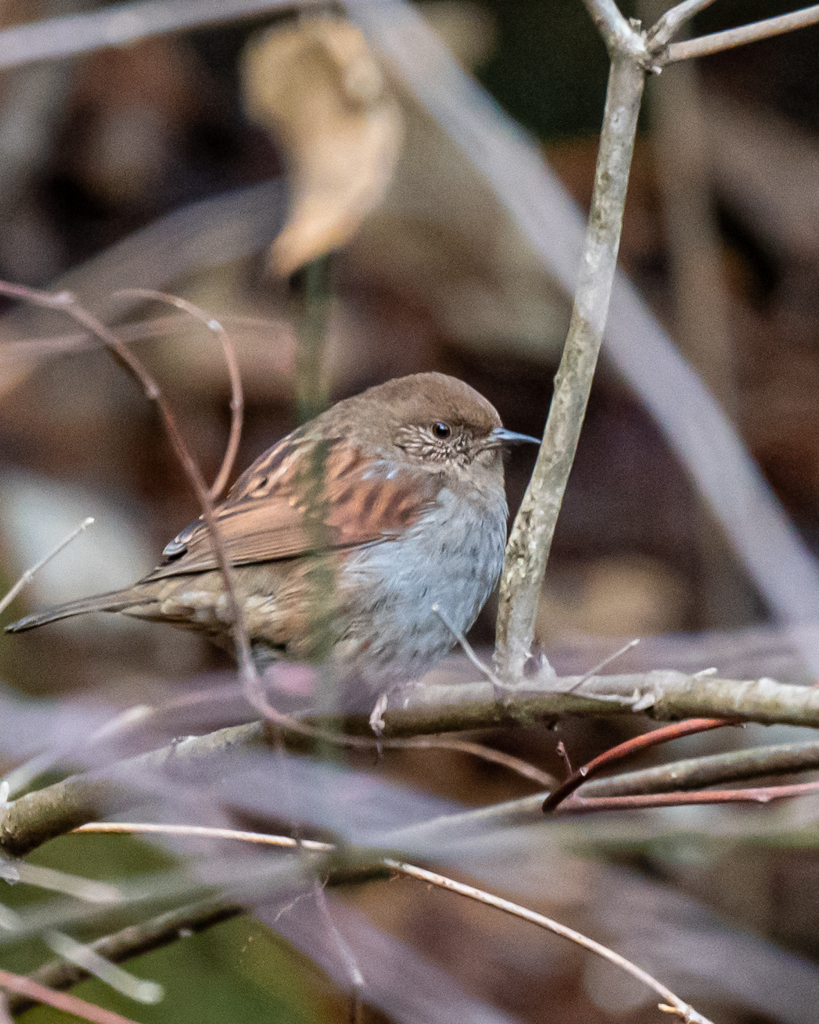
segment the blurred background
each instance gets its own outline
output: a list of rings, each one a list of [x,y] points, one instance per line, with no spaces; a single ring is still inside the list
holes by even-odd
[[[183,296],[220,320],[234,341],[245,390],[245,424],[236,471],[323,405],[391,377],[433,368],[461,377],[493,401],[509,429],[541,435],[569,315],[570,301],[480,174],[401,80],[335,8],[311,8],[311,17],[289,11],[0,72],[0,278],[36,288],[71,288],[88,308],[119,327],[161,383],[208,480],[218,472],[230,425],[230,386],[218,342],[201,324],[164,305],[114,295],[122,287],[153,288]],[[623,232],[620,264],[735,425],[808,547],[819,555],[819,28],[809,29],[671,68],[649,82]],[[808,681],[809,673],[769,622],[769,610],[656,423],[606,357],[604,348],[543,591],[536,641],[561,671],[586,670],[631,637],[656,637],[623,660],[623,666],[703,668]],[[0,592],[88,514],[98,521],[27,587],[5,616],[129,583],[154,566],[165,543],[199,513],[152,408],[109,355],[67,318],[6,301],[0,307]],[[579,0],[436,0],[417,7],[456,59],[528,133],[581,208],[590,200],[608,64],[605,50]],[[111,707],[162,700],[231,667],[222,655],[186,633],[95,616],[0,640],[0,677],[12,693],[40,699],[102,699]],[[574,912],[604,931],[601,904],[622,898],[624,920],[650,889],[632,890],[635,877],[703,901],[732,925],[798,953],[805,980],[813,978],[819,886],[813,849],[747,850],[742,870],[725,849],[689,860],[647,847],[608,860],[633,873],[618,882],[590,867],[584,885],[603,902],[573,898]],[[375,918],[446,966],[453,936],[469,927],[489,962],[507,942],[520,984],[462,962],[452,969],[481,996],[524,1019],[564,1022],[656,1019],[656,1011],[615,993],[572,949],[533,958],[522,933],[435,896],[417,906],[401,882],[389,902],[375,892],[355,897]],[[184,961],[177,949],[154,969],[188,977],[183,1002],[141,1010],[139,1020],[333,1020],[347,1011],[292,949],[283,950],[260,925],[233,922],[200,939]],[[394,757],[385,771],[446,798],[474,803],[526,793],[523,784],[454,758],[430,754],[419,777],[418,760]],[[778,1014],[774,989],[746,970],[747,991],[707,990],[726,1024],[816,1019],[805,995]],[[695,23],[695,35],[784,12],[788,6],[761,0],[719,0]],[[567,723],[560,734],[579,762],[630,732],[630,724]],[[0,26],[95,10],[84,0],[6,0]],[[560,772],[554,736],[527,733],[493,739]],[[278,988],[246,949],[254,936],[298,983]],[[510,506],[516,510],[534,461],[515,451],[506,468]],[[492,644],[495,608],[490,603],[474,631],[477,645]],[[644,0],[625,12],[652,21],[666,5]],[[160,854],[125,842],[134,863]],[[722,738],[689,750],[718,750]],[[38,1009],[30,1020],[57,1019]]]

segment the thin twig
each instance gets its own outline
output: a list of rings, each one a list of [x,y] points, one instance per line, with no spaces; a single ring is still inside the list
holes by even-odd
[[[328,906],[323,883],[318,879],[313,880],[313,897],[318,911],[344,965],[351,988],[351,1005],[350,1020],[351,1024],[358,1024],[361,1018],[362,1005],[365,982],[352,949],[338,928]]]
[[[37,572],[41,569],[87,528],[95,522],[94,517],[88,517],[62,540],[45,556],[33,566],[25,571],[0,602],[0,612],[1,614],[23,589],[27,585],[32,581]]]
[[[499,690],[513,689],[502,682],[498,676],[480,659],[466,638],[462,631],[458,630],[448,619],[438,604],[433,603],[431,609],[442,621],[473,665]]]
[[[178,296],[144,288],[130,288],[117,290],[110,298],[125,297],[139,297],[169,304],[181,310],[202,323],[219,338],[227,366],[231,391],[230,407],[231,411],[231,423],[228,441],[221,466],[209,492],[212,501],[217,501],[224,490],[233,468],[240,443],[243,423],[244,401],[242,381],[233,341],[220,321],[197,306]]]
[[[402,861],[385,858],[384,863],[396,872],[436,886],[494,908],[543,928],[571,941],[622,969],[650,988],[668,1003],[671,1008],[688,1024],[712,1024],[709,1021],[652,976],[616,952],[575,930],[567,927],[530,909],[473,886],[458,882],[448,877]]]
[[[382,746],[388,749],[404,748],[413,749],[432,749],[449,750],[474,756],[488,763],[496,764],[534,782],[542,788],[553,789],[557,781],[553,775],[520,758],[497,749],[469,741],[445,737],[414,737],[403,740],[381,739]]]
[[[125,732],[144,722],[153,713],[153,709],[145,705],[136,705],[114,716],[89,735],[72,735],[61,749],[53,746],[13,769],[3,777],[0,783],[0,805],[15,796],[19,791],[27,787],[38,777],[80,750],[86,755],[99,743]]]
[[[289,836],[275,835],[244,830],[193,825],[122,822],[89,822],[73,830],[71,834],[84,833],[177,835],[182,836],[225,839],[257,844],[304,850],[312,852],[331,852],[336,849],[334,844],[308,839],[296,839]]]
[[[236,600],[234,576],[215,514],[214,506],[199,468],[190,453],[168,404],[158,385],[144,365],[117,336],[96,317],[80,305],[70,292],[50,293],[0,281],[0,293],[43,307],[63,312],[99,338],[119,362],[139,383],[147,399],[156,405],[175,454],[195,492],[202,510],[202,515],[211,537],[218,564],[223,576],[228,605],[233,620],[236,649],[247,698],[254,707],[258,688],[258,676],[253,661],[240,602]]]
[[[598,675],[602,669],[606,667],[640,643],[640,638],[634,638],[612,654],[605,658],[586,673],[566,692],[573,693],[577,691],[581,685],[591,678]]]
[[[819,781],[786,785],[726,790],[691,791],[603,797],[585,797],[581,794],[575,794],[561,804],[559,810],[564,813],[584,813],[611,810],[630,810],[665,807],[749,802],[761,804],[819,793]]]
[[[520,775],[534,781],[539,785],[549,785],[554,783],[553,776],[514,756],[477,743],[438,736],[374,737],[367,735],[353,735],[311,725],[294,719],[280,712],[271,705],[264,694],[257,698],[262,701],[265,718],[276,725],[283,740],[289,734],[348,749],[373,750],[380,754],[383,749],[431,749],[450,750],[475,756],[489,763],[499,764]],[[473,649],[474,658],[481,664]]]
[[[80,968],[86,976],[94,976],[115,990],[136,1001],[148,1004],[158,1003],[164,996],[162,985],[136,978],[132,974],[113,964],[96,950],[53,928],[46,927],[38,930],[40,939],[65,962],[69,962]],[[24,918],[8,907],[2,906],[2,928],[13,933],[26,930]],[[43,979],[32,979],[44,984]]]
[[[2,341],[0,345],[0,362],[8,358],[54,356],[70,352],[93,350],[104,347],[97,337],[86,331],[72,333]],[[160,338],[193,330],[195,325],[188,316],[168,315],[121,325],[116,332],[122,341],[130,343]],[[293,344],[294,332],[292,323],[284,318],[224,315],[218,321],[235,333],[245,331],[264,332],[268,338],[272,332],[289,344]]]
[[[668,989],[646,972],[615,952],[578,932],[520,905],[413,864],[386,857],[380,861],[392,871],[438,886],[535,924],[571,941],[615,964],[651,988],[671,1005],[680,1015],[689,1014],[683,1018],[691,1023],[711,1024]],[[234,830],[177,825],[156,825],[141,823],[93,823],[75,831],[153,832],[158,833],[196,835],[236,839],[288,848],[306,847],[307,840],[296,840],[286,836],[242,832]],[[356,989],[363,985],[363,979],[353,961],[353,974]],[[310,845],[325,851],[334,849],[331,844],[315,843]]]
[[[530,922],[571,940],[622,968],[658,993],[679,1014],[692,1024],[711,1024],[650,975],[615,952],[583,935],[535,912],[489,893],[409,863],[391,858],[378,858],[379,862],[392,871],[447,889]],[[209,925],[241,911],[239,907],[204,904],[197,908],[185,908],[96,941],[91,947],[113,960],[122,961],[134,955],[178,939],[183,928],[195,922],[198,930]],[[245,841],[294,849],[298,847],[326,852],[334,850],[332,844],[296,840],[291,837],[224,829],[179,825],[160,825],[145,823],[109,823],[95,822],[83,827],[77,832],[115,832],[196,835]],[[82,979],[82,974],[53,963],[42,967],[39,973],[66,987]],[[364,983],[357,966],[354,972],[356,990]]]
[[[619,796],[698,789],[725,782],[819,769],[819,742],[809,741],[802,743],[773,745],[743,749],[717,754],[685,759],[646,769],[629,772],[590,782],[584,788],[583,797]]]
[[[709,55],[742,45],[766,39],[817,23],[819,19],[819,3],[798,11],[690,40],[670,44],[664,53],[657,54],[655,61],[658,67],[679,61]]]
[[[135,1024],[134,1021],[119,1014],[109,1011],[77,997],[54,991],[24,976],[13,974],[5,970],[0,970],[0,987],[14,993],[22,995],[34,1001],[48,1005],[96,1024]]]
[[[606,751],[575,771],[556,789],[548,796],[543,805],[543,812],[553,812],[564,800],[588,779],[606,767],[633,754],[682,737],[700,733],[736,723],[729,720],[715,719],[694,719],[660,728],[630,739]]]
[[[684,0],[665,12],[647,33],[646,40],[650,49],[665,46],[681,29],[685,24],[700,12],[712,4],[715,0]]]

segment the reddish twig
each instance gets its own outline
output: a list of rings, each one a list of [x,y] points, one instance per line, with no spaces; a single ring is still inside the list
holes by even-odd
[[[97,1024],[136,1024],[132,1020],[112,1011],[107,1010],[80,998],[53,990],[35,982],[27,977],[0,970],[0,988],[18,994]]]
[[[604,768],[637,752],[686,736],[730,725],[736,724],[736,719],[716,719],[698,718],[672,724],[635,737],[606,751],[570,774],[567,779],[546,798],[543,805],[544,812],[551,812],[582,784]]]
[[[258,676],[253,662],[241,607],[236,599],[233,573],[215,516],[213,503],[200,470],[190,453],[169,406],[157,383],[143,364],[113,332],[95,316],[79,305],[74,295],[70,292],[50,293],[0,281],[0,293],[40,306],[65,313],[102,341],[116,359],[138,382],[147,398],[156,405],[173,449],[198,498],[205,523],[210,533],[219,567],[223,575],[228,602],[234,625],[234,638],[247,696],[253,706],[257,707]]]
[[[117,290],[112,296],[113,300],[120,296],[129,297],[139,297],[172,305],[200,321],[219,338],[227,366],[231,390],[231,423],[229,437],[221,467],[209,491],[211,500],[217,500],[225,488],[234,464],[240,442],[243,423],[244,400],[241,376],[233,342],[221,322],[208,314],[199,307],[180,297],[150,289],[134,288]]]

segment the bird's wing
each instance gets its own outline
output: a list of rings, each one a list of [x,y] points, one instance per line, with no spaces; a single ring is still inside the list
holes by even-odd
[[[288,559],[310,552],[352,547],[387,539],[409,527],[435,502],[438,486],[432,473],[369,460],[339,439],[319,443],[296,432],[283,439],[252,465],[235,484],[227,498],[216,510],[216,520],[230,563],[239,565]],[[209,532],[201,516],[165,547],[163,562],[145,580],[212,570],[219,565]]]

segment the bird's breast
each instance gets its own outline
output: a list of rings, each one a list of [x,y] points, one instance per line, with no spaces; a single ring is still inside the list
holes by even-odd
[[[356,662],[358,670],[376,687],[420,677],[449,651],[454,642],[452,628],[465,633],[471,626],[495,586],[502,567],[506,533],[506,500],[502,490],[490,501],[471,502],[444,487],[434,505],[424,513],[414,525],[398,537],[355,551],[340,570],[338,581],[340,604],[345,608],[346,634],[338,645],[339,660]]]

